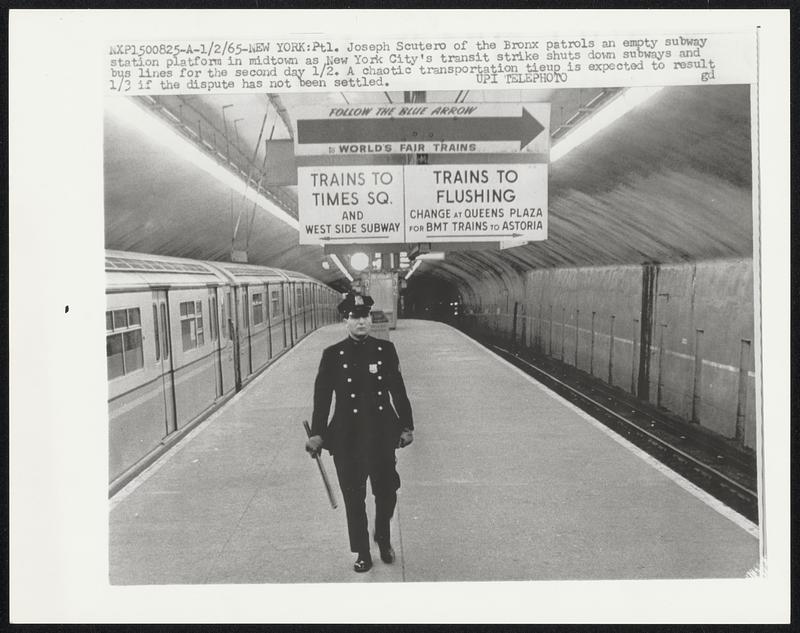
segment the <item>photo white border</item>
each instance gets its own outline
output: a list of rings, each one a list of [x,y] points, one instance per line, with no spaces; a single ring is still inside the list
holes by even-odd
[[[789,622],[789,314],[789,11],[428,11],[422,20],[418,11],[80,11],[11,11],[9,20],[10,296],[10,622],[520,622],[719,622]],[[760,29],[759,53],[761,252],[764,454],[768,570],[764,577],[738,580],[361,584],[353,585],[260,585],[111,587],[108,582],[107,436],[96,431],[106,428],[106,370],[103,358],[103,107],[104,47],[108,41],[130,39],[186,39],[220,35],[243,39],[288,33],[354,35],[522,34],[529,23],[540,34],[604,34],[675,30],[708,31]]]

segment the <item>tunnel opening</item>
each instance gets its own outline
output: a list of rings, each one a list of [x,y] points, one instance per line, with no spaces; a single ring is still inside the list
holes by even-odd
[[[463,311],[460,293],[455,285],[443,280],[432,278],[420,278],[411,282],[401,296],[401,315],[406,318],[414,318],[427,319],[445,322],[455,326],[459,323],[459,317]]]

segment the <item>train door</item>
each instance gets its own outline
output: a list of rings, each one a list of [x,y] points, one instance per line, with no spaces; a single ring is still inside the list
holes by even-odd
[[[293,316],[294,312],[293,308],[294,302],[292,294],[292,286],[290,282],[284,283],[284,296],[285,316],[284,314],[285,332],[288,328],[288,345],[294,347],[294,329],[293,324],[294,318]]]
[[[290,285],[292,286],[293,304],[293,310],[294,318],[292,319],[293,337],[294,335],[293,341],[297,341],[299,338],[299,325],[300,313],[302,309],[302,293],[299,297],[297,292],[298,288],[298,284],[294,282]]]
[[[304,333],[305,311],[306,308],[304,299],[305,299],[303,292],[303,283],[295,283],[296,314],[297,312],[296,326],[297,338],[300,339]]]
[[[272,331],[272,320],[274,315],[274,311],[271,304],[271,293],[272,287],[270,283],[266,283],[265,287],[264,304],[265,318],[267,329],[267,358],[268,360],[272,359],[274,354],[273,350]]]
[[[315,328],[315,317],[314,317],[316,306],[316,299],[315,290],[314,286],[309,284],[308,287],[309,305],[308,326],[310,331],[313,331]]]
[[[235,290],[228,289],[225,296],[226,302],[226,307],[225,314],[227,325],[229,344],[231,350],[233,365],[234,382],[236,391],[241,389],[240,347],[239,344],[239,321],[237,313],[237,305],[235,302]]]
[[[217,287],[216,296],[218,304],[219,326],[219,351],[223,393],[229,391],[236,381],[236,372],[235,361],[237,357],[233,343],[235,339],[231,315],[231,291],[227,288]]]
[[[295,287],[295,293],[298,306],[297,313],[298,311],[297,326],[298,339],[301,338],[305,331],[305,319],[306,305],[304,293],[304,284],[298,283]]]
[[[289,342],[289,338],[286,332],[286,285],[281,281],[281,328],[283,331],[283,349],[285,349]]]
[[[307,308],[306,333],[313,330],[313,323],[314,301],[313,286],[306,284]]]
[[[223,384],[222,361],[222,343],[220,334],[218,305],[216,288],[209,288],[207,299],[209,314],[209,326],[214,353],[215,391],[215,398],[219,398],[224,394]]]
[[[303,298],[303,334],[306,334],[308,331],[308,321],[310,306],[309,293],[307,284],[301,284],[302,289],[301,294]]]
[[[252,375],[253,371],[253,362],[252,329],[252,320],[251,291],[249,286],[246,286],[244,290],[244,299],[246,327],[247,339],[247,350],[249,375]]]
[[[312,308],[311,315],[311,328],[313,332],[317,327],[317,316],[318,305],[317,307],[318,296],[317,287],[312,285],[310,289],[312,300],[311,304]]]
[[[172,347],[170,330],[169,305],[166,290],[154,290],[152,298],[153,315],[157,362],[159,363],[162,385],[162,392],[164,397],[165,425],[165,435],[169,435],[177,429]]]
[[[239,291],[241,299],[240,321],[241,325],[240,334],[240,349],[241,369],[244,374],[248,376],[252,374],[250,315],[249,286],[244,285],[239,287]]]
[[[294,301],[294,310],[293,327],[294,339],[295,341],[299,340],[300,336],[299,322],[301,317],[302,305],[302,294],[298,296],[298,283],[293,281],[292,286]],[[302,289],[300,287],[301,293]]]

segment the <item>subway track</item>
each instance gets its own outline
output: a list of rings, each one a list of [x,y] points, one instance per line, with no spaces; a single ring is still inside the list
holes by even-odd
[[[468,334],[477,341],[560,395],[590,415],[722,502],[752,521],[758,523],[757,473],[755,454],[695,424],[691,424],[641,401],[619,389],[605,383],[576,368],[525,349],[523,354],[507,348],[508,343]]]

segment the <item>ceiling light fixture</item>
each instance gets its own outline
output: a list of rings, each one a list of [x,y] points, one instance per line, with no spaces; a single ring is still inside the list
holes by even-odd
[[[168,148],[215,178],[222,183],[237,191],[244,189],[243,194],[246,198],[299,232],[299,222],[277,205],[245,184],[243,180],[219,164],[180,134],[175,128],[160,117],[148,112],[127,97],[112,97],[107,99],[106,106],[108,111],[146,134],[153,140]]]
[[[427,253],[423,253],[416,256],[415,261],[440,261],[445,260],[445,252],[441,251],[432,251]]]
[[[404,279],[408,280],[419,267],[422,262],[418,257],[409,271],[406,275]]]
[[[552,146],[550,153],[550,163],[556,162],[570,151],[586,141],[631,110],[641,104],[660,91],[662,87],[627,88],[615,99],[609,102],[607,106],[601,108],[577,126],[561,140]]]
[[[329,255],[329,257],[340,270],[349,281],[353,282],[354,280],[352,276],[339,259],[337,255],[333,254]]]
[[[360,272],[369,266],[370,260],[366,253],[362,252],[355,252],[350,258],[350,264],[353,269]]]

